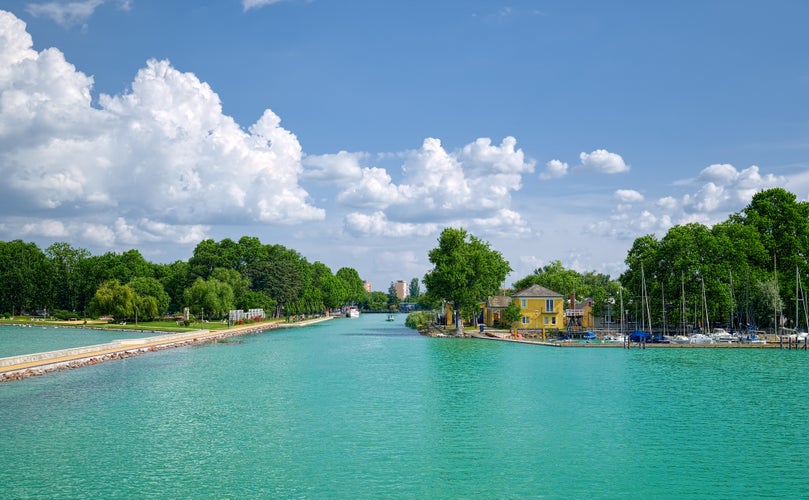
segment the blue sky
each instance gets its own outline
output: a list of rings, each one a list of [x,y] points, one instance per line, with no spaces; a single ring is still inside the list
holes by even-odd
[[[178,2],[137,0],[9,1],[0,5],[0,183],[0,239],[34,241],[42,247],[61,240],[97,253],[136,248],[155,263],[189,258],[200,239],[251,236],[298,250],[311,261],[320,260],[332,268],[353,267],[379,291],[398,279],[421,278],[430,267],[427,256],[443,227],[463,227],[501,251],[514,269],[506,285],[555,259],[576,270],[619,275],[634,238],[688,222],[715,223],[742,209],[758,190],[779,186],[809,200],[809,3],[802,1],[704,1],[650,2],[233,0]]]

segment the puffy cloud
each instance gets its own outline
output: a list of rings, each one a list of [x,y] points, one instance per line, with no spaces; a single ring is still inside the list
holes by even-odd
[[[43,214],[42,221],[57,221],[80,211],[95,221],[77,232],[102,245],[166,240],[177,241],[177,232],[167,228],[183,228],[183,234],[201,235],[209,224],[238,221],[291,224],[324,219],[325,212],[308,201],[309,195],[298,183],[304,172],[301,148],[296,136],[282,127],[280,118],[268,109],[246,132],[223,112],[218,94],[193,74],[178,71],[167,61],[151,60],[138,72],[128,92],[116,96],[100,95],[97,108],[91,105],[93,79],[76,70],[57,48],[36,52],[24,23],[8,12],[0,11],[0,173],[5,181],[0,187],[0,205],[8,212]],[[140,221],[132,226],[119,221]]]
[[[303,164],[305,168],[304,175],[305,178],[318,180],[327,180],[331,182],[351,182],[361,178],[363,174],[361,165],[361,161],[365,160],[369,155],[365,153],[350,153],[345,151],[341,151],[335,154],[313,155],[307,156],[303,158]]]
[[[702,213],[708,220],[712,219],[712,214],[738,211],[751,201],[756,192],[785,184],[785,178],[773,174],[761,175],[759,167],[754,165],[739,171],[731,164],[714,164],[702,170],[695,181],[704,182],[696,193],[683,195],[682,204],[687,213]]]
[[[621,156],[603,149],[599,149],[588,153],[580,152],[581,167],[589,171],[608,174],[624,173],[629,171],[630,167],[626,164]]]
[[[347,232],[356,236],[374,236],[397,237],[424,236],[428,235],[438,230],[438,225],[427,223],[405,223],[389,221],[386,216],[382,211],[378,211],[371,214],[365,214],[353,212],[348,214],[345,218],[344,224]]]
[[[208,237],[209,226],[201,225],[173,225],[145,218],[131,223],[121,216],[108,224],[91,221],[47,219],[35,220],[28,218],[14,221],[8,219],[2,226],[3,231],[30,237],[44,237],[51,240],[61,240],[72,241],[80,244],[88,242],[93,245],[108,248],[117,245],[133,245],[141,243],[170,241],[182,244],[195,244]]]
[[[636,190],[626,189],[619,189],[614,192],[614,197],[618,200],[623,203],[633,203],[640,202],[644,200],[644,196]]]
[[[338,194],[337,200],[346,206],[355,207],[361,207],[384,208],[396,203],[399,197],[399,191],[397,187],[392,184],[391,179],[386,170],[377,167],[362,170],[360,179]]]
[[[540,179],[547,180],[553,179],[560,178],[567,175],[568,171],[568,164],[557,159],[553,159],[546,163],[546,167],[544,171],[539,175]]]
[[[676,210],[679,205],[678,201],[673,197],[667,196],[657,200],[656,205],[661,209],[665,211],[672,211]]]
[[[764,189],[785,185],[785,178],[770,174],[762,175],[758,166],[752,166],[740,171],[730,164],[714,164],[702,170],[697,177],[689,181],[674,184],[679,191],[691,187],[692,191],[681,194],[679,198],[667,196],[658,199],[650,206],[641,194],[633,190],[619,190],[614,193],[614,197],[618,202],[610,216],[590,225],[589,229],[595,234],[618,238],[633,238],[648,232],[664,233],[674,224],[700,223],[710,225],[726,219],[728,214],[740,211],[750,202],[754,194]]]
[[[479,234],[484,234],[488,236],[509,237],[517,237],[530,236],[532,232],[528,224],[518,212],[507,209],[501,209],[489,217],[472,219],[467,225],[472,233]],[[453,224],[460,227],[463,223]]]
[[[420,148],[397,155],[404,160],[401,166],[401,181],[396,183],[386,169],[378,167],[363,168],[359,179],[342,177],[343,189],[335,199],[344,207],[373,209],[377,213],[360,218],[354,213],[346,227],[361,234],[408,235],[414,230],[405,224],[461,222],[463,226],[470,226],[474,220],[483,221],[508,208],[512,192],[521,189],[522,174],[532,172],[534,167],[533,160],[526,159],[522,151],[516,148],[516,139],[508,136],[496,147],[489,138],[480,138],[455,152],[447,152],[437,138],[426,138]],[[388,218],[404,224],[402,228],[390,231]],[[381,223],[379,216],[384,211],[386,215],[385,223]],[[337,162],[337,158],[325,158],[332,164]]]
[[[534,171],[534,160],[526,160],[522,149],[515,149],[516,139],[511,135],[502,140],[500,146],[492,146],[490,138],[479,138],[463,147],[461,151],[456,155],[458,160],[463,164],[465,172],[476,176],[485,175],[491,172],[502,173],[529,173]]]

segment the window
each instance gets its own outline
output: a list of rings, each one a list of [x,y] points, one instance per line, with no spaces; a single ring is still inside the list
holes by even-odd
[[[521,306],[522,308],[526,308],[527,306],[527,299],[522,299],[521,302]]]
[[[545,316],[544,319],[544,324],[547,325],[548,325],[549,321],[549,317]]]
[[[528,325],[530,320],[529,319],[528,317],[524,316],[521,319],[521,323],[524,325]]]
[[[552,299],[546,299],[546,312],[553,312],[554,310],[554,300]]]
[[[556,325],[556,318],[554,315],[551,319],[551,323],[552,325]]]

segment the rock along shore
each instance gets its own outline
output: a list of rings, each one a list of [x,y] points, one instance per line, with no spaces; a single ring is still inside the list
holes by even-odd
[[[0,358],[0,382],[18,380],[51,372],[96,364],[106,361],[126,358],[160,350],[209,342],[235,336],[252,334],[272,329],[301,327],[332,319],[332,317],[324,317],[293,323],[268,323],[249,325],[214,331],[204,330],[173,334],[169,334],[137,339],[121,339],[108,343],[68,349]]]

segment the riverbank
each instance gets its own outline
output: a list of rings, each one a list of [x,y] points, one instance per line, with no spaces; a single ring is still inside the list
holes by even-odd
[[[218,330],[201,330],[190,332],[165,334],[137,339],[121,339],[104,344],[0,358],[0,382],[22,379],[61,370],[97,364],[106,361],[131,357],[145,353],[172,348],[217,341],[231,337],[256,333],[273,329],[297,328],[333,319],[333,317],[323,317],[292,323],[264,323],[241,326]]]
[[[749,343],[727,342],[707,344],[651,343],[640,344],[634,342],[626,345],[622,342],[610,342],[596,341],[592,342],[580,341],[544,341],[521,338],[513,339],[508,331],[500,331],[487,334],[473,332],[470,337],[476,339],[499,341],[562,348],[624,348],[635,349],[658,348],[713,349],[773,349],[796,350],[805,350],[805,344],[790,344],[777,341],[764,343]]]

